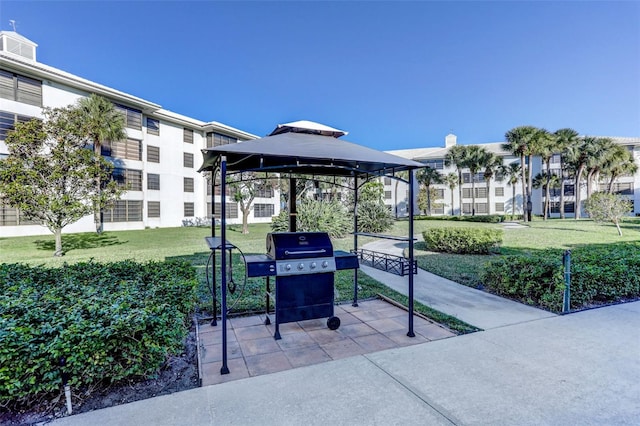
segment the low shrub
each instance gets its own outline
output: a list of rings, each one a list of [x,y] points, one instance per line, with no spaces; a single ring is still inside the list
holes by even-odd
[[[502,230],[494,229],[470,228],[448,227],[446,228],[439,228],[424,230],[423,235],[426,249],[432,251],[462,254],[487,254],[496,249],[502,241]]]
[[[297,231],[306,232],[313,232],[320,231],[329,233],[333,238],[341,238],[347,235],[353,228],[352,217],[340,203],[333,201],[320,201],[305,199],[297,205]],[[289,218],[287,210],[282,210],[279,215],[273,217],[271,227],[274,232],[285,232],[289,230]]]
[[[169,354],[181,350],[190,323],[189,314],[193,311],[198,282],[194,268],[186,262],[150,262],[142,265],[131,260],[107,264],[91,262],[63,266],[59,268],[34,267],[17,264],[0,264],[0,406],[26,406],[59,390],[61,386],[60,358],[66,359],[65,372],[69,373],[69,383],[73,388],[95,389],[126,378],[150,377],[156,373]]]
[[[627,243],[598,246],[587,246],[574,249],[571,254],[571,288],[570,309],[575,310],[606,303],[611,303],[640,298],[640,242]],[[485,287],[498,294],[508,297],[555,312],[561,312],[564,289],[564,267],[562,263],[563,252],[559,250],[547,250],[534,255],[503,256],[487,263],[481,273],[481,279]]]

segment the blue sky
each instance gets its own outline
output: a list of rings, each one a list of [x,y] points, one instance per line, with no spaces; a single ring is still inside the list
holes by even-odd
[[[640,2],[510,2],[352,1],[225,2],[209,1],[181,2],[14,1],[0,0],[0,30],[11,30],[9,20],[15,20],[18,32],[38,44],[38,61],[159,104],[166,109],[205,121],[218,121],[264,137],[279,123],[307,119],[350,131],[347,140],[381,150],[443,146],[446,133],[454,132],[461,144],[503,141],[505,132],[516,126],[528,124],[552,130],[570,126],[582,134],[609,136],[640,136]]]

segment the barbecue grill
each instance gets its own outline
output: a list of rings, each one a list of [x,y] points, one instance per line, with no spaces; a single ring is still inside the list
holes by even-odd
[[[267,255],[246,256],[247,275],[251,277],[267,276],[267,314],[269,313],[269,297],[275,301],[275,339],[280,339],[279,324],[321,318],[328,318],[327,325],[332,331],[340,327],[340,319],[334,315],[334,272],[338,270],[359,268],[357,254],[334,250],[329,235],[324,232],[284,232],[280,233],[268,233],[266,240]],[[269,283],[269,276],[276,276],[275,292],[271,293]],[[267,323],[271,323],[267,315]]]

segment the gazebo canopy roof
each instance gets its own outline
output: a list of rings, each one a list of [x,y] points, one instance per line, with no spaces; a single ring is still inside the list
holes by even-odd
[[[251,171],[306,174],[333,176],[356,176],[361,177],[390,175],[396,172],[417,169],[425,166],[421,163],[369,148],[330,136],[315,134],[302,133],[290,131],[239,143],[213,147],[202,150],[204,162],[198,171],[210,171],[216,168],[221,157],[225,155],[228,173]]]

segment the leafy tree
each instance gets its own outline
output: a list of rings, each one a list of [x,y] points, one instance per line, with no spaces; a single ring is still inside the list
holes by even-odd
[[[431,194],[432,185],[437,184],[443,183],[443,176],[436,170],[430,167],[425,167],[418,170],[416,174],[416,178],[420,185],[424,186],[425,190],[426,202],[426,208],[424,209],[429,217],[431,214],[431,208],[432,192]]]
[[[55,256],[62,256],[62,228],[77,221],[93,211],[94,204],[104,206],[118,198],[122,191],[110,177],[113,167],[110,163],[87,148],[84,134],[79,125],[77,108],[68,108],[44,109],[44,121],[34,119],[25,123],[17,123],[14,131],[10,132],[5,141],[9,151],[9,156],[0,162],[0,193],[4,201],[21,210],[27,219],[33,220],[47,227],[55,236]],[[100,190],[95,185],[95,178],[102,182]]]
[[[265,173],[246,172],[230,175],[228,184],[233,193],[234,201],[238,202],[242,215],[242,234],[249,234],[248,223],[248,217],[253,207],[253,203],[256,197],[262,192],[272,190],[277,186],[277,180],[267,177]]]
[[[466,167],[467,161],[468,151],[465,146],[455,145],[450,147],[445,156],[444,160],[447,167],[455,165],[458,178],[459,198],[459,215],[462,216],[462,170]]]
[[[102,146],[106,143],[126,139],[125,121],[122,113],[118,112],[112,102],[105,98],[92,93],[89,97],[80,99],[77,104],[78,114],[77,118],[79,121],[81,132],[93,145],[96,165],[100,162]],[[100,234],[103,230],[103,225],[102,210],[103,206],[98,198],[94,207],[94,219],[96,226],[96,232]],[[99,193],[101,189],[101,175],[97,174],[94,178],[95,185]]]
[[[555,151],[560,153],[564,152],[566,148],[578,142],[579,136],[578,132],[570,128],[563,128],[554,132],[553,136],[555,139]],[[563,175],[560,181],[560,215],[561,219],[565,219],[564,202],[564,189],[565,179],[564,174],[567,169],[566,164],[564,164],[564,159],[561,155],[561,167]]]
[[[619,197],[615,195],[601,192],[597,192],[587,199],[585,206],[585,210],[594,221],[601,222],[610,222],[614,223],[617,229],[619,236],[623,236],[619,224],[619,223],[632,209],[632,202],[628,200]]]
[[[371,180],[364,183],[360,188],[358,192],[358,204],[357,209],[358,231],[365,232],[374,232],[379,233],[390,229],[393,223],[393,216],[390,210],[384,203],[384,185],[380,182],[375,180]],[[349,204],[353,207],[353,194],[349,195]]]
[[[532,126],[521,126],[509,130],[505,135],[506,143],[502,145],[503,149],[520,158],[523,201],[523,207],[527,208],[531,195],[529,189],[527,175],[527,169],[531,169],[531,162],[528,168],[524,166],[526,163],[525,158],[532,156],[536,135],[538,129]],[[526,213],[524,217],[524,221],[531,220]]]
[[[453,192],[459,182],[457,173],[452,172],[448,174],[447,174],[444,180],[446,184],[449,188],[451,191],[451,216],[455,215],[454,214],[454,194]]]
[[[418,198],[418,208],[422,211],[426,211],[427,215],[431,215],[431,209],[432,207],[436,208],[444,206],[441,201],[437,201],[438,193],[438,189],[431,187],[428,189],[425,187],[419,191]]]

